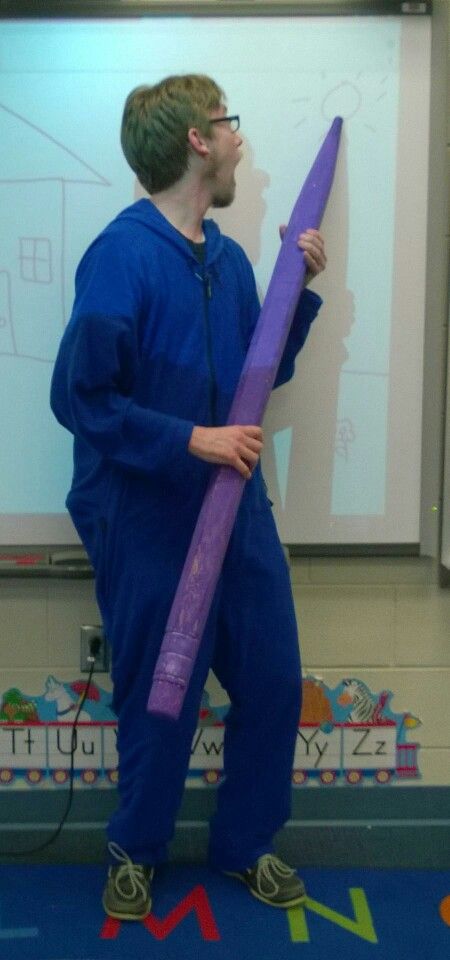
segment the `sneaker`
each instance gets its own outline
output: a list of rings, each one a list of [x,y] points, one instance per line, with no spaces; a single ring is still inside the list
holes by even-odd
[[[107,882],[103,893],[102,902],[106,913],[111,917],[122,920],[140,920],[146,917],[151,909],[150,885],[154,874],[154,869],[140,864],[135,864],[118,844],[112,842],[107,845],[110,852],[120,863],[109,868]]]
[[[253,867],[240,872],[224,871],[227,876],[235,877],[245,883],[252,895],[266,904],[277,907],[287,908],[302,904],[307,899],[304,885],[294,869],[282,862],[279,858],[272,854],[267,854],[260,857]]]

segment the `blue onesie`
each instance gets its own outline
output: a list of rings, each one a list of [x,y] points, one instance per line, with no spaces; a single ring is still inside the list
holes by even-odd
[[[200,265],[189,243],[146,198],[125,209],[88,248],[77,270],[75,306],[61,343],[52,380],[51,403],[56,417],[74,436],[74,474],[66,505],[94,566],[98,602],[111,650],[114,709],[118,715],[119,805],[108,826],[108,834],[135,862],[153,865],[164,861],[182,795],[203,687],[210,666],[232,701],[226,720],[224,752],[225,777],[217,792],[217,809],[211,823],[210,863],[220,869],[241,870],[272,849],[272,838],[290,815],[291,773],[301,698],[301,679],[297,631],[288,571],[259,464],[245,488],[186,700],[178,723],[146,713],[150,684],[168,616],[212,467],[189,453],[188,444],[194,425],[225,425],[259,310],[253,270],[241,246],[221,234],[214,221],[204,220],[205,260]],[[317,295],[305,289],[301,296],[275,384],[287,382],[321,302]]]

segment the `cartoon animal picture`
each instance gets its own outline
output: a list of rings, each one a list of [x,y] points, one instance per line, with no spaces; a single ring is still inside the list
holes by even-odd
[[[46,701],[55,702],[56,707],[57,719],[66,722],[73,722],[79,703],[79,698],[84,692],[86,685],[83,681],[76,681],[69,686],[59,681],[53,676],[49,676],[45,683],[45,691],[44,698]],[[98,700],[99,696],[98,690],[94,684],[90,684],[87,696],[87,699]],[[85,709],[81,709],[79,716],[79,722],[90,722],[92,718],[90,714]]]
[[[393,711],[390,705],[392,691],[374,692],[362,681],[354,677],[342,680],[331,689],[320,676],[309,674],[302,678],[303,702],[298,732],[292,777],[295,787],[316,783],[326,787],[335,783],[360,784],[366,779],[382,784],[421,777],[417,757],[420,744],[409,741],[409,733],[420,725],[420,719],[411,712]],[[112,709],[110,692],[82,679],[62,682],[50,674],[45,682],[42,692],[32,697],[13,687],[0,694],[0,789],[7,788],[19,778],[31,787],[61,785],[69,778],[70,725],[74,723],[81,697],[87,693],[79,718],[81,725],[77,733],[77,748],[74,754],[74,767],[78,786],[91,787],[99,781],[105,786],[117,784],[117,719]],[[229,706],[220,700],[219,690],[212,697],[205,689],[200,707],[197,725],[191,749],[188,782],[197,785],[202,781],[209,786],[216,786],[223,778],[224,723]]]
[[[214,725],[222,724],[230,705],[226,703],[219,706],[212,705],[208,691],[204,689],[202,696],[198,718],[198,726],[203,727]]]
[[[304,724],[311,723],[316,723],[320,725],[324,725],[332,724],[333,720],[333,715],[331,703],[325,692],[324,685],[318,678],[313,677],[303,678],[302,685],[302,705],[300,722]]]
[[[366,685],[360,680],[352,678],[342,680],[343,690],[337,700],[340,706],[351,708],[347,718],[347,722],[358,723],[374,723],[379,722],[382,718],[382,711],[389,697],[389,693],[383,690],[376,699]]]
[[[38,716],[35,702],[24,697],[20,690],[16,688],[12,688],[7,691],[4,694],[0,710],[0,721],[12,723],[23,723],[27,722],[32,723],[38,722]]]

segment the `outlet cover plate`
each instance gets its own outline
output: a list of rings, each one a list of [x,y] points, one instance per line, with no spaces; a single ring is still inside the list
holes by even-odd
[[[88,661],[90,653],[90,642],[95,638],[100,639],[101,645],[95,660],[93,673],[108,672],[109,668],[109,664],[108,647],[105,638],[102,625],[82,625],[80,631],[80,669],[82,673],[89,673],[91,665]]]

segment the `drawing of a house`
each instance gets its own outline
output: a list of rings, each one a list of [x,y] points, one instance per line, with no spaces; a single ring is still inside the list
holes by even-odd
[[[0,237],[0,353],[50,362],[54,360],[66,320],[64,285],[66,246],[69,226],[66,222],[66,190],[68,184],[78,183],[108,186],[108,181],[61,143],[25,118],[0,103],[0,203],[2,226]]]

